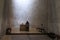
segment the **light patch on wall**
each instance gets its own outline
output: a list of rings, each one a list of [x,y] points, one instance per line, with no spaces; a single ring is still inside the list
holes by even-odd
[[[12,5],[13,9],[12,7],[13,11],[13,13],[15,20],[14,18],[14,23],[15,27],[22,23],[25,23],[30,17],[31,15],[32,17],[31,11],[32,13],[31,9],[33,6],[32,5],[34,4],[35,0],[12,0]]]
[[[45,9],[46,7],[42,5],[45,3],[42,3],[42,0],[12,0],[12,5],[11,3],[12,7],[11,7],[13,14],[13,19],[12,24],[13,22],[14,27],[19,28],[19,25],[23,23],[25,24],[27,20],[29,21],[30,25],[30,26],[35,25],[40,26],[40,23],[42,23],[42,19],[45,19],[40,17],[43,17],[41,16],[44,11],[45,14]]]

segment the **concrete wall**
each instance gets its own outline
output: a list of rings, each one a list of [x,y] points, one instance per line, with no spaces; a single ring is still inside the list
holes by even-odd
[[[31,27],[33,24],[34,28],[36,26],[37,27],[41,27],[41,23],[42,25],[43,23],[46,28],[48,24],[48,18],[47,5],[47,0],[26,0],[26,2],[22,0],[23,1],[19,0],[21,1],[17,0],[10,0],[9,3],[9,8],[10,12],[9,10],[10,17],[9,21],[10,19],[10,27],[20,27],[18,26],[22,23],[24,23],[28,20],[30,24]],[[23,2],[25,3],[22,3]]]
[[[53,32],[59,35],[60,35],[60,0],[49,0],[50,3],[48,5],[48,28],[50,32]]]
[[[56,21],[56,14],[54,14],[55,13],[55,11],[53,11],[54,9],[52,4],[53,4],[51,0],[51,3],[49,2],[49,4],[47,4],[47,0],[33,0],[33,1],[31,1],[32,2],[32,5],[30,3],[29,6],[27,6],[27,8],[26,7],[21,7],[21,5],[19,4],[19,2],[15,0],[15,3],[14,0],[11,1],[9,2],[10,4],[9,4],[9,10],[11,10],[9,12],[10,17],[9,18],[10,20],[9,19],[10,27],[16,26],[15,27],[19,27],[20,23],[23,20],[24,23],[28,20],[30,22],[31,25],[37,25],[37,26],[42,26],[40,24],[44,24],[45,27],[47,27],[48,24],[49,33],[50,31],[56,33],[57,32],[57,30],[55,30],[57,28],[56,22],[55,22]],[[32,37],[32,40],[34,40],[36,38],[37,39],[45,40],[45,39],[48,40],[49,38],[45,38],[45,36],[42,36],[42,37],[41,36],[38,38],[38,36],[34,36],[35,37],[31,36]],[[0,8],[1,10],[0,13],[2,13],[2,7],[3,5],[0,4]],[[0,3],[2,2],[2,4],[3,4],[3,1],[1,0]],[[56,5],[57,5],[58,2],[56,2]],[[1,14],[1,18],[2,18],[2,14]],[[28,5],[27,3],[26,5]],[[51,8],[53,8],[53,9],[51,9]],[[21,16],[23,16],[22,18]],[[27,19],[27,17],[29,18]],[[13,22],[12,20],[14,20]],[[54,22],[53,20],[55,20]],[[13,5],[12,5],[13,2]],[[25,5],[25,4],[22,4]],[[49,6],[46,6],[49,5]],[[53,13],[53,16],[52,13]],[[50,8],[50,7],[52,7]],[[23,9],[23,8],[25,8]],[[51,10],[53,10],[51,11]],[[23,15],[23,14],[25,14]],[[52,17],[54,17],[52,18]],[[11,19],[13,19],[11,20]],[[16,23],[14,24],[14,23]],[[54,24],[52,25],[52,24]],[[11,25],[13,25],[11,26]],[[52,30],[54,30],[52,31]],[[17,4],[16,3],[17,3]],[[16,4],[16,5],[15,4]],[[57,7],[57,6],[56,6]],[[48,7],[48,8],[47,7]],[[56,8],[57,9],[57,8]],[[59,10],[59,9],[58,9]],[[14,11],[13,11],[14,10]],[[58,11],[57,11],[58,12]],[[59,15],[59,14],[58,15]],[[52,16],[51,15],[52,15]],[[20,17],[21,17],[21,18]],[[59,19],[59,18],[58,18]],[[59,27],[59,26],[58,26]],[[6,28],[6,27],[5,27]],[[41,37],[41,38],[40,37]],[[44,39],[43,39],[44,38]]]
[[[49,32],[54,32],[52,33],[58,34],[58,17],[56,16],[58,16],[56,11],[56,7],[58,4],[57,5],[54,3],[58,1],[52,0],[47,1],[49,2],[48,5],[48,28]]]
[[[57,23],[58,27],[57,25],[58,31],[59,36],[60,34],[60,0],[55,0],[56,8],[56,13],[57,19],[56,17]]]
[[[60,36],[60,30],[59,32],[60,28],[60,0],[49,0],[48,3],[49,1],[48,6],[48,26],[49,32],[54,32],[55,34],[59,34]]]
[[[6,7],[6,0],[0,0],[0,32],[1,34],[5,34],[6,33],[7,23],[7,11],[8,13],[7,8],[9,7]]]
[[[3,13],[4,4],[4,0],[0,0],[0,34],[1,32],[2,28],[1,30],[2,25]]]
[[[36,27],[41,27],[41,24],[44,24],[44,27],[47,27],[48,26],[48,8],[47,8],[47,0],[30,0],[31,1],[27,0],[25,3],[21,3],[21,0],[20,1],[19,0],[11,0],[9,1],[9,15],[10,17],[9,18],[10,27],[16,27],[16,28],[19,28],[19,26],[21,23],[25,23],[28,19],[29,22],[31,27],[33,25],[34,28],[36,26]],[[18,35],[15,36],[15,35],[14,36],[10,36],[12,40],[20,40],[21,39],[21,40],[49,40],[51,38],[48,37],[43,35],[31,35],[29,36],[30,38],[28,38],[28,35],[22,35],[20,36],[20,35],[19,36]],[[29,3],[28,2],[29,2]],[[28,3],[28,4],[27,3]],[[29,5],[28,5],[29,4]],[[15,29],[16,30],[16,29]]]
[[[18,10],[20,10],[20,6],[18,8],[15,7],[15,9],[18,9],[14,11],[15,14],[17,14],[18,13],[19,16],[15,16],[18,17],[17,19],[14,17],[16,19],[15,21],[15,23],[17,23],[17,26],[19,23],[18,22],[20,22],[19,18],[22,15],[22,16],[24,16],[23,18],[24,20],[23,20],[24,22],[28,20],[30,22],[31,25],[37,25],[40,26],[41,23],[45,24],[46,27],[48,25],[48,29],[49,29],[49,31],[52,31],[53,32],[55,31],[55,33],[57,32],[58,33],[58,30],[57,30],[59,28],[59,5],[57,5],[57,4],[59,4],[59,1],[56,1],[56,13],[54,14],[55,11],[53,12],[53,11],[55,7],[54,7],[55,5],[54,6],[52,6],[53,4],[52,1],[51,2],[49,2],[49,4],[48,4],[48,12],[47,12],[47,0],[44,1],[44,0],[33,1],[34,3],[33,3],[33,6],[32,5],[30,9],[28,8],[28,9],[26,9],[26,13],[25,12],[22,12],[22,14]],[[2,20],[2,14],[3,12],[2,11],[3,11],[2,9],[3,9],[3,5],[1,5],[1,4],[3,4],[3,0],[2,1],[0,1],[0,3],[2,3],[0,4],[0,9],[2,10],[0,12],[1,15],[0,15]],[[23,14],[25,13],[25,15],[27,15],[29,19],[26,18],[24,15],[22,15]],[[14,5],[13,6],[10,4],[11,6],[10,6],[10,11],[12,6],[14,10]],[[27,12],[28,9],[31,11]],[[22,11],[25,11],[25,10],[23,10],[21,9]],[[21,15],[19,15],[19,12]],[[55,20],[54,23],[53,20]],[[58,13],[57,15],[55,14]],[[34,5],[36,5],[35,7]],[[53,8],[53,9],[51,9],[51,8]],[[52,14],[53,16],[51,16]],[[58,19],[57,21],[56,19]],[[18,20],[18,22],[16,20]],[[1,23],[2,21],[0,22]],[[38,1],[40,1],[38,2]],[[39,4],[37,5],[37,4]],[[50,7],[52,7],[50,8]],[[15,12],[15,11],[17,11]],[[31,15],[33,15],[31,16]],[[52,25],[52,24],[54,24]],[[18,6],[18,5],[17,6]],[[54,8],[53,8],[54,7]],[[51,11],[52,10],[52,11]],[[10,12],[11,13],[11,12]],[[13,13],[13,12],[12,12]],[[52,13],[53,13],[53,14]],[[47,16],[48,16],[48,17]],[[52,18],[53,17],[53,18]],[[25,18],[25,19],[24,19]],[[25,21],[24,20],[25,20]],[[57,29],[56,29],[57,28]],[[53,30],[53,31],[52,31]]]

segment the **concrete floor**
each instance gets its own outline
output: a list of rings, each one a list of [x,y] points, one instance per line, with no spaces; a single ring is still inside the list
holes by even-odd
[[[42,35],[6,35],[1,39],[4,40],[52,40],[50,38],[45,35],[46,36]]]

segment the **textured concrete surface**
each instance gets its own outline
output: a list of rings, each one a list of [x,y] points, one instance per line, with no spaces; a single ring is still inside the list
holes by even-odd
[[[49,38],[45,35],[46,36],[42,35],[6,35],[8,36],[5,35],[2,40],[52,40]]]
[[[47,0],[23,0],[25,1],[21,0],[9,0],[9,21],[10,27],[15,28],[19,28],[19,25],[22,23],[24,23],[28,20],[30,24],[31,27],[41,27],[41,23],[42,25],[43,23],[46,28],[48,24],[48,18],[47,5]],[[29,35],[12,35],[10,36],[5,37],[7,36],[4,37],[6,38],[8,38],[12,40],[49,40],[49,38],[48,37],[43,35],[44,36],[37,35],[33,36],[35,35],[27,36]],[[5,39],[7,40],[9,39]],[[25,3],[22,3],[23,2]],[[28,38],[29,37],[31,38]],[[4,39],[4,38],[3,37],[3,39]]]
[[[2,17],[3,13],[4,4],[4,0],[0,0],[0,32],[1,34],[1,30],[2,24],[1,26],[2,22],[3,16]]]
[[[60,10],[60,6],[59,3],[60,3],[60,0],[56,0],[56,14],[55,15],[53,10],[55,10],[53,7],[55,6],[52,6],[53,10],[51,11],[51,8],[50,8],[52,3],[47,6],[47,0],[26,0],[27,2],[23,1],[23,0],[20,0],[20,1],[19,0],[9,0],[9,15],[8,16],[9,16],[9,24],[10,24],[10,27],[13,27],[13,28],[19,28],[19,26],[21,23],[25,23],[28,20],[30,22],[30,26],[34,27],[35,25],[36,27],[41,27],[41,25],[40,24],[44,24],[45,27],[47,27],[48,24],[49,23],[48,29],[49,28],[49,31],[51,31],[60,34],[60,30],[59,33],[57,32],[58,27],[60,29],[59,25],[60,26],[60,23],[59,22],[60,22],[60,15],[59,14],[60,13],[59,9]],[[27,35],[24,36],[24,35],[22,36],[22,35],[21,36],[20,35],[8,36],[7,37],[5,36],[5,38],[9,38],[5,40],[11,39],[11,40],[19,40],[20,38],[21,40],[29,40],[29,39]],[[43,35],[43,36],[41,36],[39,35],[39,36],[36,35],[35,36],[32,36],[33,35],[29,36],[31,40],[49,40],[49,38]],[[2,5],[1,4],[3,4],[3,1],[2,0],[0,0],[0,8],[1,10],[0,10],[1,15],[0,15],[2,17]],[[49,10],[47,11],[47,7],[49,6]],[[53,13],[53,19],[51,15],[52,15],[52,13]],[[52,18],[54,21],[52,21]],[[23,4],[22,2],[24,2]],[[57,13],[57,16],[56,16]],[[54,24],[52,25],[52,24]],[[53,26],[55,26],[53,27]],[[2,2],[2,3],[1,3]],[[28,3],[28,4],[27,4]],[[53,11],[53,12],[52,11]],[[49,13],[49,14],[48,13]],[[50,13],[51,13],[51,14]],[[57,18],[56,17],[57,17]],[[1,18],[0,18],[1,19]],[[56,20],[57,19],[57,20]],[[0,22],[1,23],[1,22]],[[56,29],[56,30],[55,29]]]
[[[42,25],[43,23],[46,28],[48,24],[46,23],[48,23],[48,19],[47,6],[47,0],[24,0],[26,1],[22,0],[18,1],[20,0],[11,0],[13,1],[10,0],[9,2],[10,4],[9,5],[9,9],[10,19],[9,17],[10,23],[10,27],[20,28],[19,27],[19,25],[22,23],[26,24],[24,23],[27,21],[29,21],[31,27],[32,26],[41,27],[41,23]],[[22,4],[22,2],[23,2],[23,3]]]
[[[58,6],[59,8],[59,0],[49,0],[48,3],[48,26],[49,32],[54,32],[55,34],[59,34],[59,25],[58,27],[59,23],[59,17],[60,19],[59,15],[59,11],[60,13]]]
[[[55,2],[56,6],[56,10],[57,18],[57,26],[58,24],[57,28],[58,26],[58,31],[59,33],[58,34],[60,35],[60,0],[56,0]]]
[[[10,15],[9,19],[10,23],[10,28],[11,26],[14,30],[14,28],[19,28],[19,25],[22,23],[26,24],[24,23],[28,20],[30,24],[30,27],[41,27],[41,23],[42,25],[43,23],[46,28],[48,24],[48,19],[47,6],[47,0],[24,0],[26,1],[22,0],[18,1],[20,0],[10,0],[9,3],[9,15],[10,13],[9,17]],[[23,40],[49,40],[49,38],[45,36],[35,35],[34,37],[33,35],[29,36],[31,38],[28,38],[28,35],[13,35],[15,36],[11,36],[12,40],[20,40],[18,39]],[[24,3],[23,4],[23,2],[24,2]]]

